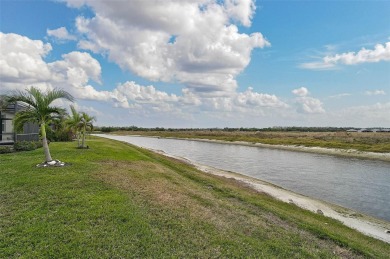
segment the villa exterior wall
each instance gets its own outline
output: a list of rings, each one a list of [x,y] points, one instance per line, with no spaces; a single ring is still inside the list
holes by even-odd
[[[15,133],[13,125],[12,120],[17,112],[26,108],[25,106],[18,104],[10,104],[4,110],[0,111],[0,120],[1,128],[0,141],[0,145],[3,144],[3,145],[12,144],[16,141],[39,141],[39,128],[37,124],[29,123],[25,124],[23,128],[23,133]]]

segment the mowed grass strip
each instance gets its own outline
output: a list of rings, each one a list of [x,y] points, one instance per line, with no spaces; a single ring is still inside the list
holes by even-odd
[[[242,141],[252,143],[259,143],[275,145],[294,145],[310,147],[336,148],[339,149],[355,149],[360,151],[384,153],[390,152],[390,133],[382,132],[375,133],[363,132],[262,132],[228,131],[216,130],[212,131],[208,130],[202,131],[122,131],[114,132],[114,134],[127,135],[132,134],[136,135],[168,137],[200,139],[206,139],[226,141]]]
[[[42,160],[42,150],[0,155],[0,258],[203,258],[249,257],[256,258],[329,258],[333,257],[350,258],[386,258],[390,252],[390,245],[363,235],[331,219],[300,209],[293,205],[280,202],[266,195],[256,192],[236,181],[203,173],[184,163],[120,142],[96,137],[89,140],[90,150],[75,149],[75,143],[50,143],[53,157],[72,164],[62,168],[38,168],[34,166]]]

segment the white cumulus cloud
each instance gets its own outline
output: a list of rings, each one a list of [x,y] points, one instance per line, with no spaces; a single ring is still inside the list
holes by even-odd
[[[270,116],[275,113],[281,114],[289,109],[289,104],[274,95],[255,91],[250,87],[244,91],[210,95],[191,86],[182,89],[181,94],[174,94],[158,89],[152,85],[143,86],[134,82],[119,83],[113,90],[104,90],[105,86],[101,80],[101,67],[98,61],[88,53],[75,51],[62,55],[60,59],[49,63],[45,62],[44,57],[51,52],[51,45],[38,40],[33,40],[17,34],[0,34],[1,46],[6,46],[6,50],[1,47],[0,58],[0,78],[1,84],[0,93],[5,93],[12,90],[23,90],[33,85],[43,90],[52,89],[57,86],[69,92],[77,99],[76,103],[83,100],[90,100],[94,103],[99,103],[126,110],[138,118],[152,119],[162,116],[168,120],[183,120],[194,119],[205,114],[209,118],[218,118],[221,114],[225,119],[234,118],[250,118]],[[302,100],[310,108],[305,108],[307,112],[316,112],[315,103],[310,103],[310,97],[302,95],[308,94],[307,89],[297,89],[306,100]],[[89,105],[84,107],[89,107],[88,111],[95,115],[107,116],[104,111]],[[91,81],[101,83],[100,90],[91,85]],[[14,56],[23,57],[16,62],[13,58]],[[59,105],[67,106],[67,102],[60,102]]]
[[[300,97],[302,98],[298,98],[297,101],[301,106],[301,110],[299,111],[303,111],[305,113],[324,113],[325,111],[322,106],[323,104],[321,101],[315,98],[309,97]]]
[[[226,9],[229,16],[230,17],[235,20],[239,21],[242,25],[249,27],[251,24],[251,20],[254,14],[256,7],[254,1],[250,0],[244,0],[240,1],[234,0],[226,0],[225,3]]]
[[[300,65],[301,68],[310,69],[315,69],[319,70],[324,69],[332,69],[336,67],[336,65],[340,64],[349,65],[353,65],[363,63],[370,63],[384,61],[390,61],[390,42],[386,42],[385,44],[379,44],[375,45],[374,49],[369,49],[363,48],[357,52],[348,52],[339,54],[331,55],[324,56],[321,61],[304,63]]]
[[[234,103],[240,106],[259,107],[265,107],[278,108],[282,107],[284,108],[288,106],[287,104],[281,101],[278,97],[274,95],[266,94],[255,92],[253,92],[253,88],[249,87],[245,92],[238,93],[235,97],[234,99]]]
[[[100,63],[88,53],[74,51],[67,54],[62,55],[63,60],[53,62],[53,63],[48,64],[55,77],[60,78],[75,86],[80,86],[84,85],[91,79],[96,82],[101,83],[101,68]]]
[[[2,79],[2,83],[5,84],[8,82],[31,83],[36,80],[43,81],[50,79],[51,74],[47,65],[43,59],[52,49],[51,45],[47,42],[46,44],[39,40],[32,40],[26,37],[11,33],[7,34],[0,32],[0,76]]]
[[[313,114],[320,113],[324,113],[325,111],[323,107],[323,103],[318,99],[308,96],[309,92],[307,88],[303,87],[299,88],[292,91],[292,93],[298,96],[295,101],[296,101],[297,107],[297,111],[303,113]]]
[[[205,93],[215,93],[234,92],[237,86],[236,77],[250,62],[251,53],[254,48],[262,48],[271,44],[258,32],[250,34],[240,33],[236,23],[249,27],[255,10],[254,0],[227,0],[223,2],[214,0],[187,0],[183,1],[175,0],[160,1],[156,0],[142,1],[96,1],[92,0],[78,1],[67,1],[69,6],[78,7],[85,5],[91,7],[96,14],[93,18],[78,17],[76,21],[77,30],[86,37],[78,43],[80,48],[87,49],[97,53],[107,54],[108,58],[119,65],[123,69],[131,71],[140,76],[153,81],[178,82],[182,83],[194,91]]]
[[[45,62],[44,58],[52,49],[51,45],[38,40],[32,40],[24,36],[16,34],[8,34],[0,33],[0,70],[1,92],[16,90],[22,90],[33,85],[43,90],[52,89],[55,87],[63,88],[73,94],[76,98],[87,99],[96,99],[100,100],[109,99],[109,94],[96,91],[92,86],[88,85],[89,81],[101,82],[101,68],[99,62],[88,53],[75,51],[62,55],[62,60],[58,60],[51,63]]]
[[[303,87],[300,87],[302,88],[295,89],[291,92],[294,94],[298,96],[303,97],[307,95],[308,95],[309,92],[307,88]]]
[[[47,29],[47,35],[51,37],[53,37],[61,41],[66,41],[73,40],[73,41],[77,39],[76,36],[70,34],[66,28],[64,27],[59,27],[61,28],[50,30],[51,29]]]

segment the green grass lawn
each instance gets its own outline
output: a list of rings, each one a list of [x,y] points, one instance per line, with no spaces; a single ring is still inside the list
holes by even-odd
[[[53,158],[72,164],[62,168],[36,168],[36,164],[43,161],[43,149],[32,151],[0,155],[0,258],[212,258],[330,258],[334,257],[357,258],[364,257],[387,258],[390,253],[390,245],[363,235],[342,225],[336,221],[301,209],[291,204],[279,202],[268,196],[254,191],[233,180],[205,174],[184,163],[120,142],[95,137],[88,141],[89,149],[77,149],[75,143],[50,143]]]

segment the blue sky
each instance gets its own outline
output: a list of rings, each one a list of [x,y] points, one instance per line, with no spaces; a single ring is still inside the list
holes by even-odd
[[[176,0],[116,1],[76,0],[52,1],[22,1],[0,0],[1,51],[0,56],[0,94],[25,89],[33,85],[44,90],[60,87],[76,96],[76,108],[97,117],[97,125],[112,125],[154,127],[256,127],[289,126],[389,127],[390,126],[390,1],[270,1],[232,0],[218,1],[206,0],[180,1]],[[66,107],[70,104],[61,102]]]

